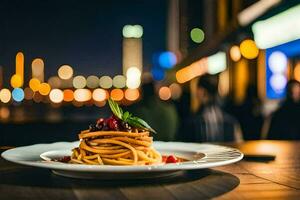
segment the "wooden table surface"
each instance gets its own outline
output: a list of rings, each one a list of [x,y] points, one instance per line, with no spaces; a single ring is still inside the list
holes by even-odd
[[[206,199],[210,198],[225,199],[300,199],[300,142],[288,141],[250,141],[242,144],[224,144],[236,147],[246,154],[273,154],[277,156],[274,161],[265,162],[249,161],[243,160],[238,163],[226,166],[205,170],[187,172],[180,176],[172,178],[143,181],[96,181],[65,178],[54,175],[49,170],[27,167],[10,163],[0,158],[0,199],[49,199],[53,200],[64,199],[77,199],[81,200],[90,199],[167,199]]]

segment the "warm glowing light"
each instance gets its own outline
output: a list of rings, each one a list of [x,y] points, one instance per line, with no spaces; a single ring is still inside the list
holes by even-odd
[[[113,86],[116,88],[124,88],[126,85],[126,80],[125,76],[121,75],[118,75],[114,77],[113,80]]]
[[[1,90],[0,93],[0,98],[1,102],[6,103],[8,103],[11,99],[11,94],[10,90],[9,90],[5,88]]]
[[[15,88],[12,92],[12,96],[13,100],[17,102],[21,102],[24,98],[25,97],[23,89],[19,88]]]
[[[93,92],[92,97],[94,101],[105,101],[103,100],[107,99],[107,91],[106,91],[103,89],[97,88],[99,89],[95,89]]]
[[[31,100],[33,97],[34,93],[31,88],[27,87],[24,89],[25,97],[26,100]]]
[[[14,88],[18,88],[22,86],[23,84],[23,82],[21,76],[18,74],[14,74],[11,79],[10,82],[12,87]]]
[[[24,82],[24,54],[22,52],[18,52],[16,56],[16,75],[18,75],[19,76],[21,80],[19,86],[17,87],[22,87]]]
[[[61,88],[62,82],[62,81],[59,77],[55,76],[53,76],[48,79],[48,83],[51,87],[52,89]]]
[[[164,87],[166,86],[162,87],[159,89],[159,96],[161,100],[165,100],[165,101],[170,99],[171,97],[171,91],[169,87]]]
[[[171,98],[175,100],[180,98],[182,94],[182,89],[180,85],[176,83],[172,83],[169,87],[171,92]]]
[[[93,88],[91,89],[96,88],[99,86],[99,78],[97,76],[91,75],[93,76],[88,76],[87,81],[87,87],[89,88]]]
[[[41,84],[39,79],[35,78],[32,78],[29,82],[29,87],[35,92],[39,90],[40,86],[40,84]]]
[[[184,83],[191,80],[192,79],[198,76],[202,75],[207,72],[207,58],[203,58],[195,62],[188,66],[183,68],[176,72],[176,79],[178,83]]]
[[[74,76],[73,83],[73,87],[77,89],[81,89],[85,87],[87,83],[87,82],[84,76],[76,76],[75,78]]]
[[[74,92],[72,90],[68,89],[67,89],[63,91],[63,96],[64,96],[63,100],[66,102],[70,102],[74,100]]]
[[[32,65],[32,78],[37,78],[37,79],[41,81],[39,82],[44,82],[44,61],[42,59],[38,58],[37,58],[33,60]]]
[[[113,89],[110,94],[111,98],[116,101],[119,101],[123,99],[124,98],[124,94],[122,90],[120,89]]]
[[[198,28],[193,28],[190,33],[190,36],[193,42],[198,43],[204,42],[203,41],[205,37],[205,35],[202,29]]]
[[[38,92],[35,92],[33,96],[33,100],[34,102],[39,103],[43,100],[43,96]]]
[[[126,89],[125,94],[125,98],[130,101],[134,101],[138,99],[140,95],[140,93],[138,89]]]
[[[279,51],[275,51],[269,56],[268,61],[269,66],[271,71],[274,73],[284,73],[287,67],[288,61],[288,60],[287,56],[283,53]]]
[[[107,76],[102,76],[99,81],[100,88],[101,87],[107,89],[111,88],[113,83],[111,77]]]
[[[62,90],[58,89],[55,89],[51,90],[51,91],[49,95],[50,100],[54,103],[60,103],[62,102],[64,98],[64,94],[63,94]]]
[[[248,59],[253,59],[257,57],[259,52],[259,50],[256,45],[254,41],[249,39],[247,39],[243,41],[242,42],[240,45],[240,51],[243,56]]]
[[[300,63],[299,63],[295,66],[294,71],[294,78],[298,81],[300,82]]]
[[[177,58],[176,56],[173,52],[167,51],[162,53],[159,56],[158,61],[161,67],[164,68],[169,69],[173,67],[177,62]]]
[[[41,83],[39,88],[39,92],[41,95],[45,95],[44,96],[49,94],[51,89],[50,85],[47,83]]]
[[[1,119],[5,119],[9,118],[10,114],[10,110],[6,107],[2,107],[1,109],[0,107],[0,117]]]
[[[135,89],[139,87],[141,82],[141,71],[136,67],[132,67],[128,68],[126,75],[127,80],[126,81],[126,86],[131,89]]]
[[[219,52],[217,53],[212,55],[208,57],[207,62],[208,67],[207,72],[210,74],[216,74],[225,70],[227,65],[226,60],[226,53],[224,52]]]
[[[70,79],[73,75],[73,70],[71,66],[67,65],[63,65],[59,68],[58,72],[58,76],[62,79],[65,80]]]
[[[238,46],[235,45],[231,47],[230,50],[230,56],[232,60],[236,62],[240,60],[241,58],[241,54],[240,50]]]
[[[123,32],[123,37],[128,38],[141,38],[143,34],[143,27],[140,25],[125,25],[123,28],[122,34]]]
[[[76,89],[74,93],[74,99],[79,102],[84,102],[89,101],[92,97],[91,91],[88,89]]]

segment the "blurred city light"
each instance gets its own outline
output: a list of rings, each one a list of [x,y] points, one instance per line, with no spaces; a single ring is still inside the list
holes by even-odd
[[[22,87],[23,83],[21,76],[18,74],[14,74],[11,79],[10,81],[11,85],[13,88],[17,88]]]
[[[159,81],[163,80],[165,77],[165,71],[162,69],[157,67],[153,67],[151,70],[152,76],[154,80]]]
[[[32,65],[32,78],[37,78],[37,79],[41,81],[39,82],[44,82],[44,62],[41,58],[37,58],[33,60]]]
[[[249,24],[261,15],[267,11],[267,10],[281,2],[281,0],[261,0],[251,5],[242,11],[238,14],[238,21],[240,25],[245,26]]]
[[[286,83],[287,85],[287,78],[282,74],[280,73],[277,73],[273,74],[270,78],[270,84],[273,89],[278,92],[280,92],[285,89]]]
[[[182,94],[182,89],[180,85],[176,83],[172,83],[169,87],[171,92],[171,98],[174,100],[176,100],[180,98]]]
[[[198,28],[193,28],[190,33],[191,40],[196,43],[200,43],[203,42],[203,41],[205,37],[205,35],[202,29]]]
[[[264,49],[273,47],[282,44],[298,39],[300,39],[300,5],[297,5],[268,19],[256,22],[252,26],[252,30],[254,34],[254,38],[256,43],[259,48]]]
[[[45,96],[49,94],[51,89],[50,85],[47,83],[41,83],[39,87],[39,92],[40,94]]]
[[[99,81],[100,88],[101,87],[107,89],[111,88],[113,83],[111,77],[107,76],[102,76]]]
[[[268,63],[271,71],[274,73],[284,73],[287,67],[288,61],[288,60],[287,56],[283,53],[279,51],[272,52],[268,59]]]
[[[39,79],[35,78],[32,78],[29,82],[29,87],[35,92],[39,90],[40,86],[41,83]]]
[[[107,92],[103,89],[97,88],[99,89],[95,89],[92,94],[92,97],[94,101],[98,101],[98,102],[106,100],[108,98],[107,96]]]
[[[10,110],[6,107],[1,107],[0,110],[0,117],[1,119],[5,119],[9,118],[10,114]]]
[[[33,101],[37,103],[39,103],[43,100],[43,96],[38,92],[35,92],[33,96]],[[51,101],[51,98],[50,99]]]
[[[125,92],[125,98],[130,101],[134,101],[138,99],[140,95],[140,93],[138,89],[126,89]]]
[[[230,50],[230,56],[232,60],[236,62],[240,60],[241,59],[241,55],[240,48],[236,45],[235,45],[231,47]]]
[[[124,92],[120,89],[113,89],[110,94],[111,98],[116,101],[121,101],[124,97]]]
[[[253,59],[257,57],[259,52],[259,50],[256,45],[254,41],[249,39],[245,39],[247,40],[242,41],[240,45],[240,51],[243,56],[248,59]]]
[[[113,86],[116,88],[124,88],[126,85],[126,77],[122,75],[118,75],[114,77],[113,80]]]
[[[24,54],[22,52],[18,52],[16,56],[16,75],[18,75],[19,76],[21,80],[19,86],[17,87],[22,87],[24,82]]]
[[[208,69],[208,73],[211,74],[216,74],[225,70],[227,65],[226,58],[226,53],[224,52],[219,52],[215,54],[208,57],[207,61]]]
[[[10,90],[9,90],[5,88],[3,88],[2,90],[1,88],[0,94],[0,98],[1,102],[6,103],[8,103],[11,99],[11,94]]]
[[[23,89],[19,88],[14,88],[16,89],[13,89],[12,93],[12,97],[14,101],[19,102],[21,102],[24,98],[25,94],[24,96],[24,93]]]
[[[141,82],[141,71],[136,67],[131,67],[127,70],[126,77],[126,86],[131,89],[135,89],[139,87]]]
[[[159,96],[161,100],[165,100],[165,101],[170,99],[171,97],[171,91],[169,87],[163,86],[165,87],[161,87],[159,90]]]
[[[64,98],[64,94],[63,94],[62,90],[58,89],[52,89],[49,95],[50,100],[54,103],[60,103],[62,102]]]
[[[64,80],[70,79],[73,75],[73,70],[71,66],[67,65],[63,65],[59,68],[58,73],[59,78],[63,79]]]
[[[73,78],[73,87],[77,89],[81,89],[85,87],[87,83],[87,82],[84,76],[77,76]]]
[[[31,88],[27,87],[24,89],[25,97],[26,100],[31,100],[33,98],[34,94],[34,93]]]
[[[207,71],[207,59],[201,59],[197,61],[188,66],[183,68],[176,72],[176,79],[178,83],[184,83],[191,80],[192,79],[198,76],[205,74]]]
[[[89,75],[86,81],[88,82],[86,84],[88,88],[92,88],[93,89],[98,87],[99,85],[99,78],[97,76],[91,75],[90,77]]]
[[[91,100],[92,96],[91,91],[88,89],[76,89],[74,93],[74,99],[79,102],[85,102]]]
[[[70,102],[74,100],[74,94],[73,90],[69,89],[65,89],[63,92],[63,96],[65,97],[62,99],[66,102]]]
[[[175,54],[173,52],[167,51],[166,52],[162,52],[159,56],[158,61],[159,61],[159,65],[163,68],[169,69],[173,67],[177,62],[177,58]]]
[[[300,82],[300,62],[298,62],[295,67],[294,70],[294,77],[296,80]]]
[[[57,76],[53,76],[48,79],[48,83],[51,87],[53,89],[57,88],[61,88],[62,82],[62,80]]]
[[[140,25],[125,25],[123,28],[122,34],[123,32],[123,37],[128,38],[141,38],[143,34],[143,27]]]

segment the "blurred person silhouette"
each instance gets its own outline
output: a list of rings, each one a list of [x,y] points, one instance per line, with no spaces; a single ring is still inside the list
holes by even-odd
[[[278,110],[275,111],[271,116],[270,121],[266,120],[267,126],[269,126],[267,133],[267,139],[278,139],[293,140],[300,139],[300,119],[299,121],[300,113],[300,83],[296,80],[291,80],[287,83],[286,92],[286,99],[282,103]]]
[[[223,111],[218,101],[218,77],[210,75],[204,75],[200,77],[197,86],[197,97],[200,102],[200,107],[197,113],[191,118],[190,123],[191,128],[189,133],[193,135],[188,138],[193,138],[192,141],[195,142],[211,142],[234,141],[239,142],[243,140],[241,130],[238,121],[233,117]]]
[[[176,133],[178,126],[178,116],[174,104],[170,101],[161,101],[155,93],[153,81],[148,79],[142,86],[142,99],[137,103],[133,105],[128,109],[146,121],[150,126],[158,132],[155,136],[155,140],[167,141],[171,141],[175,140]]]

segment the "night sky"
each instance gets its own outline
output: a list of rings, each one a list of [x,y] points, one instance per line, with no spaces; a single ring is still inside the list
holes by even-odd
[[[104,0],[88,0],[82,1],[60,0],[43,0],[39,1],[29,0],[23,1],[9,0],[5,1],[1,0],[0,7],[0,65],[4,67],[6,76],[11,76],[14,72],[15,60],[15,56],[18,51],[22,51],[25,55],[25,68],[26,74],[31,74],[30,65],[33,59],[37,57],[43,58],[45,62],[46,79],[55,74],[59,66],[63,64],[70,64],[75,70],[75,75],[79,74],[88,75],[95,74],[99,76],[106,74],[113,76],[122,72],[122,29],[125,24],[141,24],[144,28],[143,42],[144,58],[144,67],[148,69],[151,65],[151,60],[152,54],[156,51],[164,50],[166,42],[166,12],[167,6],[165,1],[161,0],[150,1],[146,0]],[[6,84],[9,79],[6,77]]]

